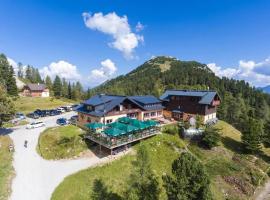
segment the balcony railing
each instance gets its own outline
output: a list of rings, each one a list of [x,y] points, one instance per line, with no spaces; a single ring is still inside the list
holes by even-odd
[[[135,142],[136,141],[142,140],[142,139],[150,137],[159,133],[160,132],[160,128],[158,127],[155,127],[141,131],[138,131],[131,134],[124,135],[116,137],[110,137],[106,135],[103,133],[97,133],[92,131],[87,133],[85,137],[86,138],[91,140],[92,141],[108,148],[111,149],[118,147]]]
[[[118,111],[113,111],[110,113],[108,114],[113,115],[128,114],[131,113],[141,112],[141,110],[139,109],[124,109],[126,110]]]

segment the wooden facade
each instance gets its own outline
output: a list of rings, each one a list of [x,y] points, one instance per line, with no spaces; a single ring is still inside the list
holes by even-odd
[[[82,112],[78,111],[78,123],[81,127],[82,126],[87,123],[96,122],[98,122],[106,124],[114,122],[119,118],[122,117],[128,117],[140,120],[157,120],[163,117],[163,108],[161,104],[163,103],[159,102],[160,106],[161,107],[157,107],[153,106],[153,109],[152,109],[148,107],[148,109],[143,109],[143,108],[127,98],[120,103],[116,105],[109,110],[106,110],[106,105],[105,107],[106,113],[107,114],[103,115],[102,114],[98,116],[94,114],[91,114],[96,110],[104,111],[104,104],[100,104],[95,106],[91,105],[86,105],[88,104],[83,105],[84,109],[84,112]]]
[[[165,107],[164,113],[164,117],[168,118],[172,118],[176,120],[182,120],[186,121],[190,119],[191,117],[195,117],[197,115],[201,116],[203,119],[204,123],[208,123],[206,122],[209,121],[216,119],[216,114],[218,105],[220,105],[220,99],[218,95],[214,95],[212,99],[210,98],[207,99],[211,99],[207,104],[205,103],[200,103],[202,96],[197,95],[195,91],[188,91],[186,96],[185,91],[181,91],[181,95],[177,95],[177,92],[173,91],[173,94],[168,95],[164,101],[163,104]]]

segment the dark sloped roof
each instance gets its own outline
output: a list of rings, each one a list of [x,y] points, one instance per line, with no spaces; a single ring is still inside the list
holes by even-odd
[[[120,99],[118,98],[122,99],[124,96],[109,95],[101,94],[100,95],[96,95],[85,101],[82,103],[85,104],[95,106],[111,101],[114,99]]]
[[[197,103],[201,104],[205,104],[210,105],[216,95],[218,95],[216,91],[205,91],[187,90],[166,90],[164,94],[159,98],[162,100],[168,100],[169,97],[173,95],[178,96],[188,96],[197,97],[201,97],[200,101]]]
[[[145,104],[149,104],[158,103],[161,101],[155,97],[151,95],[147,95],[145,96],[129,96],[128,98],[138,102],[138,103]]]
[[[27,86],[30,90],[35,91],[42,91],[47,88],[45,84],[27,84]]]
[[[80,106],[77,110],[77,111],[85,113],[96,116],[103,116],[104,114],[104,109],[106,113],[110,111],[115,107],[120,104],[125,100],[129,100],[138,106],[142,109],[147,110],[156,110],[163,109],[163,106],[161,105],[161,101],[155,97],[150,95],[144,96],[127,96],[107,95],[96,95],[83,102],[83,104],[88,105],[94,106],[96,110],[88,112],[83,106]]]

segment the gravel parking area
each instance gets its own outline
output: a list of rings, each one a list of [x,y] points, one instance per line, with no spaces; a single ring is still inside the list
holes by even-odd
[[[56,119],[60,117],[61,116],[56,116],[52,117],[49,117],[37,120],[47,123],[45,127],[28,130],[23,126],[14,128],[10,136],[13,140],[15,148],[14,158],[13,165],[16,173],[16,177],[14,179],[12,183],[12,193],[10,199],[13,200],[46,200],[50,199],[51,195],[60,182],[67,176],[78,171],[98,164],[104,162],[109,161],[109,157],[99,158],[97,156],[93,155],[89,157],[85,157],[74,160],[67,160],[51,161],[45,160],[39,156],[36,151],[36,147],[38,143],[39,134],[47,127],[51,127],[56,126]],[[61,115],[62,116],[68,118],[76,113],[71,112]],[[24,146],[24,142],[26,139],[28,142],[28,146],[26,149]]]

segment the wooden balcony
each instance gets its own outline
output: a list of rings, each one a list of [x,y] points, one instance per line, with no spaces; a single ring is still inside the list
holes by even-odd
[[[212,106],[219,106],[221,102],[219,101],[221,100],[215,100],[212,102]]]
[[[124,114],[137,113],[142,111],[139,109],[124,109],[126,110],[118,111],[112,111],[108,113],[108,116],[119,115]]]
[[[87,133],[85,137],[85,138],[90,140],[102,146],[112,150],[113,149],[122,146],[130,144],[143,139],[148,138],[157,134],[160,133],[160,128],[158,127],[153,127],[153,128],[141,131],[136,132],[132,134],[120,136],[121,137],[110,137],[103,134],[92,132]]]

